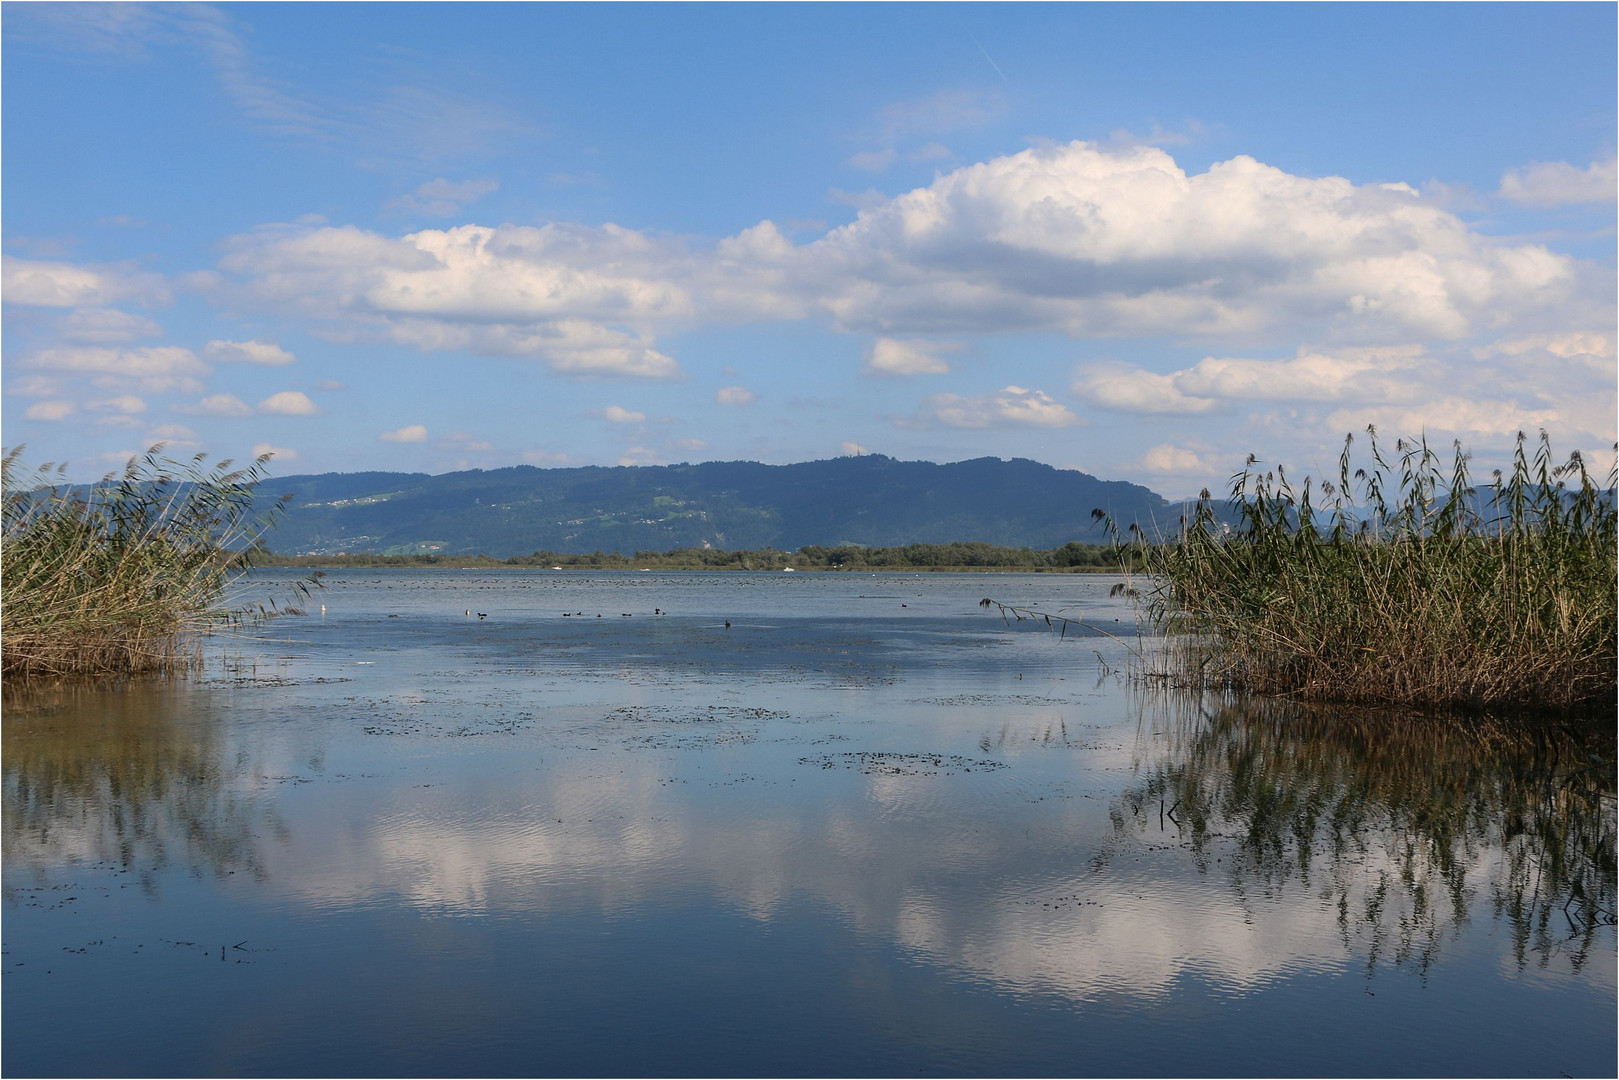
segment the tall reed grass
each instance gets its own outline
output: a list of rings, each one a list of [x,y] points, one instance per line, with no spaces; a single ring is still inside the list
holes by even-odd
[[[209,466],[201,454],[182,464],[164,458],[161,443],[94,485],[68,485],[63,468],[29,471],[19,464],[21,446],[3,457],[3,522],[0,526],[0,666],[5,677],[116,675],[179,670],[198,663],[197,633],[271,612],[265,608],[232,609],[226,601],[227,588],[243,566],[242,551],[270,526],[280,504],[267,513],[256,512],[254,489],[263,476],[268,455],[239,470],[228,460]]]
[[[1235,526],[1222,522],[1206,489],[1178,536],[1158,543],[1136,528],[1120,546],[1150,573],[1149,612],[1160,627],[1180,631],[1166,674],[1183,682],[1346,702],[1494,710],[1613,711],[1615,704],[1616,580],[1615,473],[1598,485],[1578,452],[1559,462],[1544,432],[1536,443],[1519,433],[1510,471],[1497,470],[1484,488],[1473,487],[1469,455],[1458,442],[1447,466],[1425,440],[1398,440],[1391,461],[1369,427],[1368,462],[1356,468],[1353,435],[1345,440],[1337,481],[1293,483],[1281,466],[1263,471],[1252,456],[1231,482]]]

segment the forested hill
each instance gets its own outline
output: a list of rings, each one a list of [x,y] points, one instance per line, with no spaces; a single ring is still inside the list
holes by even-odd
[[[1048,548],[1074,540],[1098,543],[1104,535],[1091,510],[1102,508],[1121,524],[1172,523],[1180,511],[1146,488],[1021,459],[984,458],[944,465],[870,455],[778,466],[747,462],[544,469],[527,466],[444,474],[370,473],[292,476],[265,481],[265,497],[292,493],[288,511],[266,541],[271,549],[282,554],[363,552],[519,555],[542,549],[563,552],[666,550],[681,547],[796,549],[806,545],[896,545],[966,541]]]

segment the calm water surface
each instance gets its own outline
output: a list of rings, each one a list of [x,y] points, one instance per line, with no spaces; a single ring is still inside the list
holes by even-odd
[[[1615,1074],[1614,789],[1611,731],[1596,757],[1561,731],[1526,737],[1389,718],[1366,720],[1131,692],[1118,677],[1135,622],[1105,576],[338,571],[306,615],[217,643],[201,683],[8,697],[4,720],[4,1070],[10,1075],[511,1075],[806,1074],[1611,1075]],[[1084,619],[1065,635],[979,607],[984,595]],[[254,587],[272,588],[292,575],[262,572]]]

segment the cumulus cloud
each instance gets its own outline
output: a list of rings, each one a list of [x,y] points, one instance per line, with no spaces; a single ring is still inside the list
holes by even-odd
[[[949,364],[938,354],[957,350],[961,347],[958,343],[917,340],[904,341],[888,338],[878,338],[864,361],[862,370],[867,375],[883,377],[904,377],[928,374],[945,374],[951,370]]]
[[[1295,357],[1275,360],[1208,356],[1194,366],[1165,375],[1121,366],[1102,366],[1083,372],[1072,387],[1074,393],[1096,404],[1122,412],[1190,415],[1212,411],[1222,404],[1279,401],[1308,402],[1416,400],[1424,394],[1434,368],[1432,358],[1420,346],[1342,348],[1329,354],[1302,348]]]
[[[240,399],[230,394],[223,393],[208,396],[195,403],[182,404],[174,406],[174,411],[184,414],[224,417],[238,417],[252,415],[254,410]]]
[[[399,197],[387,204],[387,209],[436,217],[447,217],[456,213],[464,206],[498,189],[498,181],[487,179],[453,182],[441,177],[420,185],[410,194]]]
[[[1464,437],[1505,438],[1525,429],[1561,427],[1570,417],[1564,409],[1528,404],[1520,400],[1490,400],[1450,395],[1413,405],[1369,405],[1333,411],[1324,419],[1330,431],[1362,431],[1369,423],[1389,432],[1459,435]]]
[[[149,430],[146,436],[150,442],[159,442],[172,443],[191,442],[197,439],[197,433],[190,428],[179,424],[168,424],[158,426]]]
[[[146,402],[140,397],[133,395],[121,395],[116,397],[102,400],[91,403],[89,407],[92,411],[107,413],[137,414],[144,413],[147,408]]]
[[[1547,207],[1576,204],[1613,202],[1619,192],[1619,167],[1613,157],[1605,161],[1594,162],[1583,168],[1564,162],[1535,163],[1504,173],[1498,194],[1508,200],[1538,207]]]
[[[297,357],[273,343],[254,340],[243,342],[236,342],[225,340],[211,340],[203,349],[203,353],[211,360],[222,362],[238,362],[268,365],[284,365],[294,363]]]
[[[1151,448],[1142,457],[1140,467],[1153,473],[1204,475],[1217,470],[1219,463],[1209,461],[1194,451],[1165,443]]]
[[[601,413],[608,422],[616,424],[637,424],[645,422],[647,418],[644,412],[628,410],[616,405],[609,405]]]
[[[73,402],[65,400],[49,400],[35,403],[28,408],[25,413],[25,418],[30,420],[55,422],[63,420],[77,411],[77,407]]]
[[[975,397],[966,397],[954,394],[935,394],[925,399],[921,413],[911,422],[919,426],[941,426],[971,429],[998,427],[1039,427],[1056,428],[1072,426],[1082,422],[1077,415],[1042,391],[1010,385],[997,393]]]
[[[395,240],[349,227],[274,228],[236,239],[220,265],[243,279],[217,287],[233,299],[297,311],[351,332],[433,350],[462,349],[501,355],[538,357],[556,372],[579,376],[681,377],[679,364],[656,349],[648,322],[690,317],[695,309],[681,278],[688,276],[690,258],[679,245],[612,225],[594,228],[550,224],[541,228],[464,226],[448,230],[426,230]],[[747,288],[746,278],[738,274],[737,288]]]
[[[297,451],[292,448],[275,446],[267,442],[260,442],[253,446],[252,453],[255,458],[267,455],[281,462],[288,462],[296,460],[299,456]]]
[[[757,400],[757,394],[746,386],[735,385],[721,388],[715,392],[715,402],[721,405],[732,406],[738,406],[751,404]]]
[[[162,335],[162,327],[151,319],[112,308],[82,308],[72,311],[58,323],[58,333],[63,340],[77,344],[106,345],[120,344]]]
[[[1209,398],[1191,397],[1180,390],[1174,377],[1116,365],[1106,365],[1087,370],[1071,387],[1072,393],[1094,404],[1118,411],[1149,414],[1189,415],[1208,412],[1217,407],[1217,402]]]
[[[414,425],[408,425],[395,430],[381,433],[379,437],[380,441],[398,443],[417,443],[426,442],[428,435],[428,429],[423,425],[418,424]]]
[[[6,303],[52,307],[100,307],[127,300],[145,303],[168,303],[173,297],[161,275],[141,271],[130,265],[108,266],[25,260],[7,256],[0,260],[0,289]]]
[[[304,393],[296,391],[284,391],[271,395],[258,403],[258,413],[272,415],[305,416],[321,413],[319,407]]]
[[[1410,186],[1297,176],[1242,156],[1191,174],[1160,148],[1076,143],[1036,148],[945,172],[928,185],[891,198],[870,192],[855,221],[798,245],[767,220],[709,246],[614,225],[460,226],[393,237],[348,226],[314,224],[268,227],[231,240],[209,287],[224,302],[304,317],[330,339],[390,341],[422,349],[532,358],[566,377],[683,378],[677,361],[657,348],[657,334],[707,325],[823,317],[836,328],[888,340],[868,361],[894,359],[904,344],[941,363],[917,341],[975,332],[1056,332],[1078,338],[1196,336],[1255,346],[1308,338],[1341,346],[1450,341],[1543,329],[1552,322],[1599,327],[1612,322],[1612,273],[1537,245],[1486,236]],[[1130,397],[1131,387],[1105,379],[1087,391],[1105,401]],[[1207,408],[1182,399],[1165,412]]]
[[[1342,178],[1301,178],[1243,156],[1215,164],[1202,174],[1187,174],[1160,148],[1104,148],[1079,142],[1027,151],[960,169],[876,207],[803,249],[804,259],[839,269],[823,301],[840,326],[850,329],[1057,329],[1076,336],[1195,334],[1262,336],[1300,325],[1329,326],[1348,336],[1463,336],[1476,324],[1569,298],[1575,272],[1574,261],[1538,246],[1498,243],[1473,232],[1458,218],[1425,202],[1407,185],[1357,186]]]

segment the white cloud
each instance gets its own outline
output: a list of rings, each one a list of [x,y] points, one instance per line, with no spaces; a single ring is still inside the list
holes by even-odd
[[[1057,332],[1074,337],[1198,337],[1258,346],[1310,338],[1334,358],[1346,347],[1519,335],[1559,325],[1604,326],[1613,322],[1612,273],[1537,245],[1488,237],[1406,185],[1301,177],[1241,156],[1189,175],[1161,148],[1077,143],[1037,148],[957,169],[899,197],[872,196],[855,221],[798,246],[768,220],[709,246],[614,225],[462,226],[391,237],[347,226],[280,225],[232,239],[209,288],[235,308],[255,306],[306,319],[331,340],[393,342],[431,350],[533,358],[565,377],[683,378],[680,364],[657,347],[657,334],[716,324],[826,317],[840,330],[871,334],[942,363],[938,348],[918,342],[965,333]],[[1215,398],[1187,391],[1154,405],[1127,381],[1101,375],[1082,392],[1099,403],[1167,412],[1207,411]],[[888,360],[903,368],[892,344],[867,360]]]
[[[1391,433],[1476,437],[1509,437],[1521,430],[1544,427],[1560,429],[1569,417],[1563,410],[1524,404],[1517,400],[1490,400],[1449,395],[1415,405],[1363,406],[1334,411],[1324,418],[1329,430],[1349,432],[1363,430],[1369,423]]]
[[[1475,349],[1473,354],[1481,359],[1499,356],[1522,357],[1542,351],[1558,358],[1588,357],[1598,361],[1612,360],[1615,356],[1615,346],[1613,338],[1607,334],[1583,332],[1569,332],[1531,335],[1512,339],[1499,340]]]
[[[266,442],[261,442],[254,445],[252,449],[252,455],[257,458],[267,454],[272,456],[276,460],[284,463],[296,460],[299,455],[295,449],[287,447],[278,447]]]
[[[174,411],[184,414],[226,417],[238,417],[252,415],[253,411],[246,403],[233,395],[223,393],[206,397],[195,403],[177,405],[173,407]]]
[[[674,440],[672,444],[675,448],[685,452],[696,453],[709,449],[710,444],[701,438],[687,437]]]
[[[91,403],[88,407],[93,411],[109,413],[137,414],[145,412],[147,408],[146,402],[139,397],[132,395],[120,395],[120,396]]]
[[[1613,157],[1603,161],[1594,162],[1583,169],[1565,162],[1534,163],[1504,174],[1498,195],[1509,200],[1539,207],[1592,203],[1606,203],[1614,201],[1619,191],[1619,167]]]
[[[314,384],[315,389],[322,392],[336,392],[343,391],[348,389],[348,385],[340,381],[327,379],[316,380]]]
[[[500,324],[471,325],[435,320],[409,319],[392,323],[387,330],[388,339],[429,351],[465,349],[485,354],[538,357],[552,372],[576,378],[619,377],[671,380],[686,377],[678,362],[653,347],[651,335],[637,335],[579,319],[526,325]]]
[[[130,265],[108,266],[24,260],[6,255],[0,262],[0,291],[6,303],[53,307],[99,307],[126,300],[149,303],[167,303],[173,298],[161,275],[141,271]]]
[[[1576,262],[1538,246],[1492,241],[1401,185],[1357,186],[1342,178],[1305,179],[1242,156],[1189,176],[1163,150],[1147,147],[1112,149],[1076,143],[1028,151],[955,170],[928,185],[862,211],[857,220],[794,253],[806,277],[823,276],[819,300],[843,329],[920,332],[1055,329],[1078,337],[1184,334],[1266,337],[1307,326],[1364,339],[1463,336],[1474,328],[1578,300]]]
[[[296,391],[283,391],[272,395],[258,403],[257,409],[260,414],[299,416],[315,415],[321,412],[320,408],[304,393]]]
[[[187,349],[169,346],[128,349],[89,346],[77,347],[70,346],[43,350],[24,357],[20,362],[27,368],[83,373],[98,373],[131,378],[175,376],[208,375],[212,370]]]
[[[26,419],[41,421],[62,421],[77,411],[77,406],[70,401],[62,400],[51,400],[38,402],[30,406],[24,414]]]
[[[1212,399],[1190,397],[1179,389],[1173,376],[1164,376],[1137,369],[1108,365],[1089,369],[1070,387],[1073,393],[1097,405],[1123,412],[1152,414],[1189,415],[1208,412],[1219,404]]]
[[[721,405],[732,406],[748,405],[756,401],[758,396],[755,392],[744,386],[738,385],[723,387],[715,392],[715,402]]]
[[[64,317],[58,327],[58,332],[64,340],[78,344],[108,345],[155,337],[162,335],[162,327],[151,319],[111,308],[83,308],[72,311]]]
[[[240,362],[267,365],[286,365],[296,362],[296,357],[273,343],[254,340],[239,342],[224,340],[211,340],[202,350],[209,359],[220,362]]]
[[[865,374],[873,376],[902,377],[929,374],[945,374],[951,370],[949,364],[937,354],[961,349],[960,343],[917,340],[904,341],[888,338],[878,338],[866,358],[862,369]]]
[[[616,405],[609,405],[602,411],[602,415],[608,422],[616,424],[637,424],[645,422],[647,418],[644,412],[628,410]]]
[[[386,205],[388,209],[437,217],[447,217],[457,213],[463,206],[499,189],[498,181],[487,179],[452,182],[442,177],[419,185],[413,193],[395,199]]]
[[[1151,448],[1143,456],[1139,466],[1148,471],[1162,474],[1205,475],[1217,471],[1217,463],[1211,463],[1195,452],[1166,443]]]
[[[922,412],[914,423],[924,426],[940,425],[948,427],[974,429],[997,427],[1039,427],[1056,428],[1072,426],[1081,423],[1080,417],[1042,391],[1010,385],[997,393],[977,397],[965,397],[954,394],[936,394],[925,399]]]
[[[1277,361],[1208,357],[1189,370],[1170,376],[1177,390],[1194,397],[1255,401],[1268,400],[1316,401],[1408,399],[1422,394],[1421,386],[1411,375],[1428,360],[1423,349],[1411,346],[1398,348],[1337,350],[1332,355],[1301,349],[1296,357]]]
[[[423,425],[408,425],[392,431],[384,432],[379,436],[380,441],[399,443],[417,443],[426,442],[428,435],[427,428]]]
[[[191,442],[197,440],[197,433],[190,428],[179,424],[167,424],[150,429],[147,434],[148,441],[170,443]]]

